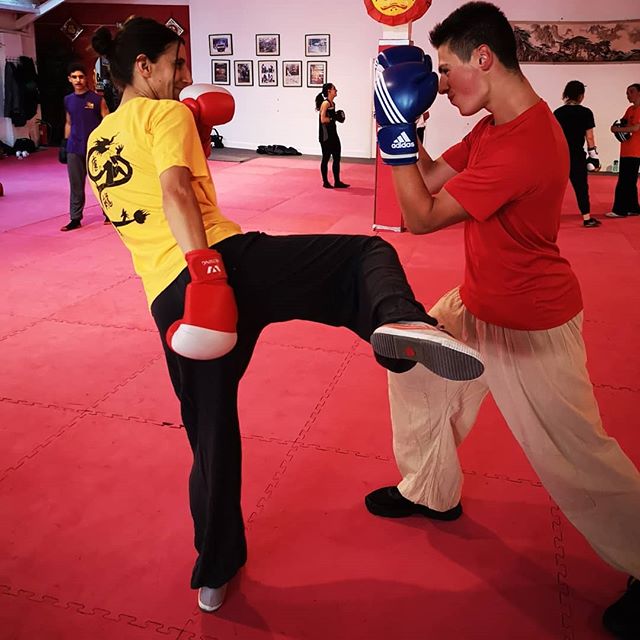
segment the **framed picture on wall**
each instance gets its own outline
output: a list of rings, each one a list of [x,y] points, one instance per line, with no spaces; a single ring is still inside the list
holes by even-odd
[[[277,69],[278,71],[277,61],[273,60],[265,61],[261,60],[257,62],[258,67],[257,71],[258,75],[258,86],[278,86],[277,75]]]
[[[570,64],[583,63],[609,63],[640,62],[640,48],[637,42],[637,35],[640,31],[640,19],[611,22],[572,22],[568,21],[548,22],[511,22],[516,39],[518,61],[528,63]]]
[[[211,75],[213,84],[224,85],[230,85],[230,60],[211,60]]]
[[[73,18],[69,18],[65,22],[60,29],[72,42],[76,40],[84,30],[84,27],[75,21]]]
[[[234,80],[236,86],[253,86],[253,60],[236,60],[234,63]]]
[[[289,60],[282,63],[283,69],[282,74],[283,82],[282,80],[283,87],[302,87],[302,60],[296,61]]]
[[[327,61],[307,61],[307,87],[320,87],[327,82]]]
[[[233,51],[232,44],[232,34],[213,34],[208,36],[209,40],[209,51],[211,56],[232,55]]]
[[[330,38],[329,34],[312,34],[310,35],[305,35],[305,54],[307,57],[318,56],[326,57],[330,55]]]
[[[280,34],[256,34],[256,56],[280,56]]]
[[[175,32],[178,36],[183,35],[181,34],[185,32],[183,28],[174,18],[170,18],[166,21],[165,26],[166,26]]]

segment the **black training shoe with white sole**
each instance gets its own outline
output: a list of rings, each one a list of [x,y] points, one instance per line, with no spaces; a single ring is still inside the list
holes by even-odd
[[[440,329],[421,322],[411,323],[399,323],[385,324],[375,330],[370,339],[371,344],[375,352],[384,357],[418,362],[436,374],[444,378],[457,381],[472,380],[479,377],[484,371],[484,364],[479,353]]]
[[[372,492],[365,497],[365,504],[368,511],[374,515],[383,517],[394,518],[401,518],[416,515],[420,515],[431,519],[445,521],[451,521],[459,518],[462,514],[462,507],[460,503],[448,510],[444,511],[437,511],[423,505],[414,503],[405,498],[399,491],[396,486],[390,486],[381,488]]]

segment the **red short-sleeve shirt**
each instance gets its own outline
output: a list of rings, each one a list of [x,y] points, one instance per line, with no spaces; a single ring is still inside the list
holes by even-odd
[[[620,153],[620,157],[640,157],[640,131],[633,133],[627,141],[621,143]],[[627,126],[631,126],[640,123],[640,106],[631,105],[626,111],[624,117],[627,122]]]
[[[580,287],[568,261],[560,255],[557,240],[562,202],[568,179],[569,159],[566,141],[561,129],[545,102],[540,101],[510,122],[495,126],[491,115],[481,120],[463,140],[443,154],[443,159],[458,173],[443,187],[472,217],[465,222],[465,250],[466,262],[464,282],[460,290],[461,299],[470,312],[483,321],[508,328],[522,330],[543,330],[564,324],[583,308]]]

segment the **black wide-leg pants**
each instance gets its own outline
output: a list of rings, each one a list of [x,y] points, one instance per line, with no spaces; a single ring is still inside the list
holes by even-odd
[[[241,488],[241,443],[237,407],[238,385],[248,365],[260,332],[270,323],[299,319],[346,327],[368,342],[374,329],[383,324],[402,320],[435,323],[415,298],[393,247],[378,237],[333,235],[274,236],[254,232],[230,237],[212,247],[221,253],[238,306],[238,343],[225,357],[208,361],[195,361],[177,355],[167,347],[165,337],[168,327],[183,314],[185,290],[190,278],[187,268],[153,302],[151,310],[161,335],[171,380],[181,404],[181,413],[194,458],[189,482],[190,504],[195,530],[195,547],[198,553],[191,580],[191,587],[219,587],[228,581],[246,561],[246,543],[240,502]],[[392,369],[399,361],[378,359],[380,363]]]
[[[619,173],[615,190],[614,201],[612,211],[621,214],[636,214],[640,213],[640,206],[638,198],[638,190],[637,185],[640,166],[640,157],[621,157],[619,164]]]

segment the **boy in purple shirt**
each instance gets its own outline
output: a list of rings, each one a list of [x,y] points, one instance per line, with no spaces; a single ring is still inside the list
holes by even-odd
[[[78,63],[72,63],[69,68],[68,80],[72,84],[74,92],[64,97],[64,103],[66,116],[65,133],[67,164],[70,186],[70,222],[61,228],[61,231],[70,231],[80,227],[85,203],[86,153],[87,142],[89,135],[97,126],[108,112],[106,104],[102,97],[88,89],[86,71],[85,67]]]

